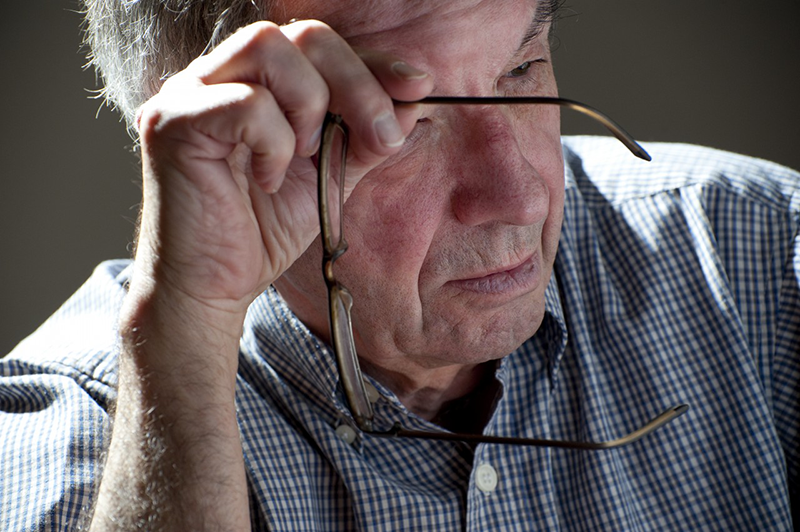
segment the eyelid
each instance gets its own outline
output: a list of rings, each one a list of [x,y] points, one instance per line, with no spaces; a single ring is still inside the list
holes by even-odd
[[[533,66],[533,61],[525,61],[507,72],[505,77],[521,77],[527,74]],[[519,75],[515,74],[515,71],[519,70],[524,68]]]
[[[504,77],[511,78],[521,78],[526,76],[538,65],[548,63],[548,59],[542,57],[540,58],[527,60],[522,62],[513,68],[507,71]],[[513,72],[526,65],[526,70],[519,75],[514,75]]]

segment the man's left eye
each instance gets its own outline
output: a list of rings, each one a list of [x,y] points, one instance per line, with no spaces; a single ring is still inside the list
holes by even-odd
[[[508,72],[507,77],[521,77],[526,75],[532,67],[533,63],[532,61],[526,61],[515,68]]]

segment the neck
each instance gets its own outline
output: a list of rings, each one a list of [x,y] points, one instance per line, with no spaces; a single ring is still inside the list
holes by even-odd
[[[475,365],[461,366],[449,366],[425,371],[417,374],[407,371],[393,371],[373,365],[362,359],[360,363],[365,372],[382,383],[394,392],[402,403],[412,412],[426,420],[435,422],[448,429],[456,431],[479,432],[482,428],[491,412],[497,386],[494,379],[495,361]]]
[[[407,357],[384,358],[380,366],[369,362],[365,357],[359,357],[359,363],[363,371],[388,387],[409,410],[422,418],[455,432],[480,432],[492,413],[498,386],[493,377],[497,361],[492,361],[476,364],[435,366],[419,363],[418,359]],[[330,343],[326,317],[310,302],[314,299],[296,288],[287,276],[282,276],[274,284],[293,312],[320,338]]]

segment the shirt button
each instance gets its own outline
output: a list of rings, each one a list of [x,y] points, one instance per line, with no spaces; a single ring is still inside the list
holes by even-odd
[[[374,405],[379,399],[381,397],[379,392],[377,390],[374,385],[369,382],[365,380],[364,385],[368,400]]]
[[[491,465],[484,463],[477,468],[475,478],[476,484],[479,489],[485,493],[491,493],[496,489],[498,482],[498,476],[496,470]]]
[[[353,428],[346,424],[342,424],[335,429],[336,435],[343,441],[348,444],[352,444],[356,439],[357,434]]]

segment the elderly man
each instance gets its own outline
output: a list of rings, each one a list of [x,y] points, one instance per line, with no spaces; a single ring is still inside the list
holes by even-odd
[[[800,176],[765,162],[688,146],[650,145],[653,163],[639,162],[611,139],[560,139],[558,100],[402,103],[434,96],[557,97],[548,39],[556,5],[548,0],[491,0],[200,2],[87,2],[89,40],[111,97],[128,117],[141,140],[144,198],[135,261],[105,263],[62,310],[1,363],[3,525],[15,529],[71,528],[82,519],[94,529],[258,530],[510,530],[791,529],[790,501],[798,485],[798,367],[800,347]],[[480,435],[586,443],[616,439],[674,404],[689,403],[689,413],[622,449],[563,449],[481,439]],[[328,188],[321,243],[317,192],[319,172]],[[348,147],[329,140],[339,125],[346,124]],[[344,285],[352,292],[352,339],[346,313]],[[336,159],[344,151],[346,180]]]

